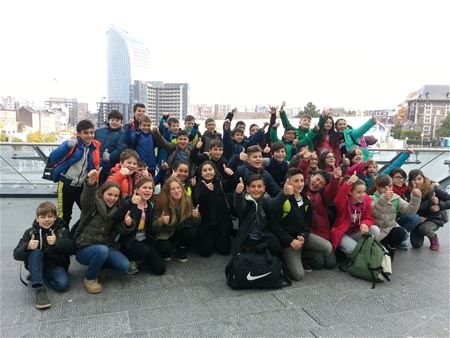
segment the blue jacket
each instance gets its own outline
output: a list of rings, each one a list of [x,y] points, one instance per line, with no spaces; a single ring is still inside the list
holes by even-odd
[[[53,170],[52,178],[54,182],[58,182],[61,174],[67,171],[71,165],[79,161],[83,156],[86,146],[78,136],[76,146],[77,148],[69,158],[68,158]],[[49,154],[50,160],[56,163],[61,161],[68,155],[72,148],[69,145],[69,141],[65,141]],[[93,169],[97,166],[94,162],[94,158],[93,153],[98,149],[92,142],[89,147],[88,160],[88,169],[89,171]]]
[[[259,130],[252,136],[248,138],[243,140],[241,143],[237,143],[236,141],[232,139],[231,130],[226,130],[224,127],[223,141],[224,151],[223,156],[230,159],[235,155],[239,155],[243,151],[250,146],[258,144],[263,138],[264,134],[264,130]],[[210,151],[208,149],[204,151]]]
[[[156,165],[155,147],[158,145],[155,145],[154,136],[151,132],[149,133],[145,133],[139,128],[132,132],[130,127],[127,126],[125,129],[125,141],[131,149],[135,149],[139,156],[147,165],[149,170],[155,170]]]
[[[95,130],[95,139],[101,142],[100,152],[101,158],[105,150],[108,149],[108,153],[110,154],[110,160],[108,166],[111,168],[115,166],[119,162],[120,158],[120,154],[127,148],[127,145],[122,138],[124,131],[123,127],[116,129],[111,129],[107,123],[107,127],[100,128]],[[105,163],[101,159],[101,164],[104,169]]]

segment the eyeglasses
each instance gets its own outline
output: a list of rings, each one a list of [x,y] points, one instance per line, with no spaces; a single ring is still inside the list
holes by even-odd
[[[405,178],[402,176],[393,176],[394,179],[400,179],[404,180]]]
[[[326,158],[333,158],[334,160],[335,156],[333,155],[327,155]]]
[[[310,161],[318,161],[318,159],[316,158],[311,158]]]

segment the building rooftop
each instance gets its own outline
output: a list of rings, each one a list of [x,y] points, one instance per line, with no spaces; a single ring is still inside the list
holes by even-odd
[[[425,85],[425,86],[416,92],[415,92],[409,97],[408,97],[407,101],[420,100],[450,100],[450,85]]]
[[[202,337],[218,336],[255,337],[263,336],[302,337],[336,336],[341,337],[449,337],[449,233],[448,224],[438,232],[442,247],[439,252],[430,251],[427,240],[424,248],[396,252],[391,281],[371,288],[371,283],[354,278],[338,269],[307,273],[303,281],[281,290],[251,290],[233,291],[226,286],[224,269],[229,257],[214,255],[209,258],[202,258],[190,251],[188,263],[181,263],[175,260],[168,262],[166,275],[158,276],[142,271],[138,275],[111,276],[103,285],[105,290],[99,295],[88,295],[82,285],[83,273],[87,270],[73,259],[70,267],[71,287],[66,293],[49,292],[53,306],[47,311],[35,310],[32,290],[22,285],[19,280],[20,263],[13,260],[12,252],[23,232],[32,221],[35,208],[44,198],[0,198],[1,224],[1,317],[0,321],[1,337],[45,337],[49,336],[68,337]],[[74,219],[80,214],[75,211]]]

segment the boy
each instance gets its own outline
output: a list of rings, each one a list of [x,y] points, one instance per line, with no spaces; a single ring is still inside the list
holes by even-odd
[[[237,168],[237,173],[238,177],[242,178],[246,184],[248,184],[248,180],[251,175],[259,174],[263,176],[264,180],[265,189],[269,195],[273,197],[277,195],[281,190],[270,174],[263,168],[262,151],[258,145],[248,147],[246,153],[247,161],[244,165]],[[232,170],[236,171],[232,165],[228,165]],[[235,159],[229,162],[234,162],[237,160]],[[238,156],[233,156],[239,158]]]
[[[134,187],[141,175],[139,175],[137,170],[138,166],[139,156],[137,152],[131,149],[127,149],[120,155],[120,161],[111,171],[111,173],[107,179],[109,181],[113,181],[119,184],[121,192],[122,197],[132,196],[134,191]],[[144,161],[142,161],[144,164],[146,169],[146,165]]]
[[[63,162],[53,170],[53,181],[58,182],[58,217],[64,220],[65,226],[68,230],[74,202],[80,207],[80,198],[82,191],[84,182],[87,177],[89,170],[100,168],[100,145],[98,141],[94,140],[94,124],[89,120],[82,120],[76,125],[77,133],[77,138],[65,141],[50,154],[50,159],[55,163]]]
[[[195,117],[191,115],[186,115],[185,119],[184,120],[184,130],[186,130],[189,134],[190,145],[194,148],[201,139],[201,134],[198,129],[199,125],[195,122]]]
[[[274,142],[271,149],[273,153],[272,157],[270,160],[266,158],[264,160],[266,171],[271,175],[278,186],[282,187],[284,183],[286,174],[288,170],[288,163],[286,160],[286,145],[280,142]]]
[[[139,122],[139,127],[134,131],[132,131],[130,126],[125,127],[125,140],[129,147],[130,148],[136,150],[140,158],[147,164],[149,172],[154,176],[156,167],[156,161],[155,148],[161,145],[161,138],[155,139],[155,135],[152,131],[151,121],[150,117],[146,115],[142,115]],[[159,131],[155,127],[156,132]]]
[[[133,113],[129,121],[129,125],[131,129],[131,131],[135,131],[138,127],[139,128],[140,123],[140,119],[145,113],[145,105],[141,103],[138,103],[133,106]]]
[[[127,147],[122,138],[124,131],[122,127],[123,115],[117,110],[112,110],[108,115],[108,122],[106,123],[106,127],[100,128],[95,130],[94,135],[95,139],[99,141],[101,144],[100,150],[102,170],[100,178],[100,185],[104,182],[108,176],[111,168],[113,168],[119,161],[120,155]]]
[[[277,133],[278,127],[279,127],[279,123],[277,123],[271,128],[270,133],[270,139],[272,143],[279,142],[280,142],[284,143],[286,147],[285,152],[286,150],[286,160],[289,161],[292,157],[296,155],[297,151],[297,145],[298,141],[296,138],[295,128],[291,127],[285,128],[284,133],[282,137],[282,140],[279,140]]]
[[[215,120],[211,118],[206,118],[205,123],[206,130],[203,134],[201,138],[202,144],[203,142],[203,151],[204,151],[210,148],[210,143],[213,139],[217,139],[222,140],[222,134],[218,132],[215,130],[216,126]]]
[[[178,118],[170,117],[166,112],[160,120],[159,127],[159,131],[166,141],[173,143],[177,143],[177,135],[180,129],[179,124],[180,124]],[[166,162],[167,158],[167,152],[163,149],[158,149],[158,163]]]
[[[65,228],[63,221],[57,218],[57,213],[56,206],[49,202],[44,202],[39,205],[36,210],[36,216],[31,228],[26,230],[13,252],[14,259],[24,262],[26,269],[31,273],[31,285],[35,290],[35,305],[37,309],[45,309],[50,307],[51,305],[44,282],[52,289],[59,292],[63,292],[68,289],[70,281],[67,271],[70,263],[70,256],[75,250],[75,245],[73,241],[69,239],[68,232]]]
[[[223,154],[223,143],[219,140],[212,140],[210,144],[209,153],[199,153],[199,151],[202,147],[202,142],[197,143],[196,147],[192,149],[191,154],[191,159],[192,163],[198,167],[200,164],[206,161],[210,161],[215,165],[217,169],[220,173],[222,177],[225,175],[225,170],[227,167],[227,161]]]
[[[188,132],[184,130],[180,130],[177,135],[176,143],[170,143],[163,139],[161,135],[155,127],[153,131],[157,141],[161,144],[161,148],[167,151],[168,155],[167,164],[160,167],[164,170],[167,170],[169,166],[171,169],[175,163],[181,161],[187,161],[191,163],[190,155],[191,151],[189,147],[189,136]]]

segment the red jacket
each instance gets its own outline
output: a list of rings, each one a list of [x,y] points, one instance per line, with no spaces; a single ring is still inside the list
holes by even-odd
[[[123,197],[132,196],[134,189],[135,185],[139,179],[138,175],[134,174],[125,176],[120,172],[121,166],[120,162],[119,163],[115,165],[115,167],[111,169],[110,174],[107,179],[107,181],[112,181],[118,183],[120,186],[121,193]]]
[[[311,228],[311,232],[325,239],[330,240],[330,231],[331,227],[329,222],[329,218],[327,210],[328,205],[332,202],[339,188],[339,179],[332,178],[322,191],[315,191],[315,192],[308,190],[307,196],[310,200],[313,207],[312,223]]]
[[[320,157],[321,153],[324,151],[330,151],[334,154],[336,158],[336,162],[338,163],[342,160],[342,156],[340,151],[339,144],[334,144],[322,138],[322,142],[315,147],[316,152],[318,157]]]
[[[352,187],[345,181],[340,188],[335,198],[335,203],[337,211],[337,217],[333,226],[331,230],[331,240],[334,250],[339,246],[342,236],[346,233],[349,228],[351,220],[350,215],[348,208],[348,203],[349,193]],[[361,218],[360,224],[366,224],[369,228],[374,224],[374,219],[371,213],[371,204],[373,200],[367,193],[364,197],[364,205],[365,207],[362,213]]]

